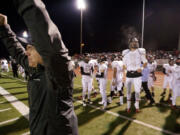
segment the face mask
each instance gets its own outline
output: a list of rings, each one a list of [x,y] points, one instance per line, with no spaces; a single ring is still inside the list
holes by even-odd
[[[86,64],[87,63],[89,62],[89,59],[86,59],[84,60]]]
[[[168,61],[169,65],[173,65],[174,63],[174,61],[170,60],[169,59],[169,63]]]
[[[130,46],[135,49],[138,48],[138,43],[134,43]]]
[[[139,46],[138,42],[134,42],[130,43],[130,46],[129,47],[133,49],[135,49],[139,48]]]

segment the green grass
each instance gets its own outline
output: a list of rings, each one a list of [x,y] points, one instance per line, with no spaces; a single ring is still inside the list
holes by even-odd
[[[120,118],[88,106],[83,108],[79,102],[75,101],[74,103],[75,111],[78,117],[79,131],[79,135],[123,135],[121,134],[130,135],[161,135],[165,133],[140,125],[128,120]],[[119,107],[117,103],[119,100],[119,98],[114,98],[112,104],[108,105],[108,110],[112,112],[126,116],[158,127],[164,129],[180,134],[180,111],[173,111],[170,107],[159,104],[154,106],[148,106],[147,102],[144,100],[141,100],[140,104],[140,108],[142,112],[137,114],[133,111],[129,114],[126,113],[126,99],[124,100],[125,104]],[[20,81],[15,79],[12,79],[4,75],[3,78],[0,78],[0,86],[4,88],[16,97],[21,101],[27,105],[28,105],[28,97],[26,87],[26,83]],[[18,135],[24,133],[28,130],[28,123],[25,118],[21,117],[21,119],[14,122],[3,125],[0,126],[0,134],[4,135],[8,134],[9,135]],[[10,104],[6,102],[6,103],[0,105],[0,109],[13,108],[5,113],[0,113],[0,121],[6,120],[21,116]],[[79,76],[73,81],[75,82],[74,89],[74,99],[77,100],[79,96],[81,96],[82,89],[81,86],[81,79]],[[155,90],[155,99],[157,103],[160,101],[164,104],[168,103],[164,101],[167,100],[167,95],[164,100],[159,96],[162,91],[158,86]],[[94,105],[98,107],[102,106],[97,103],[101,101],[101,97],[99,93],[96,98],[92,98],[93,102],[93,106]],[[110,93],[110,81],[108,81],[107,95]],[[177,100],[177,105],[180,105],[180,97]],[[0,102],[5,100],[1,95],[0,97]],[[141,97],[144,99],[144,93],[141,93]],[[95,82],[95,86],[97,90],[97,85]],[[134,108],[134,106],[131,107]]]
[[[19,119],[17,120],[6,124],[0,125],[0,135],[17,135],[25,133],[29,131],[29,127],[28,120],[27,120],[22,116],[21,115],[14,107],[1,96],[0,97],[0,101],[5,103],[0,104],[0,110],[3,109],[12,108],[9,110],[4,112],[0,112],[0,122],[1,122],[13,119],[19,117]]]

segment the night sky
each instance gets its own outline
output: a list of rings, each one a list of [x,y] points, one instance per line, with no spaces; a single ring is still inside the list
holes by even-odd
[[[132,28],[139,36],[141,34],[142,20],[142,6],[143,0],[86,0],[87,4],[87,8],[83,13],[83,40],[85,44],[83,52],[108,52],[121,51],[127,47],[126,36],[123,32],[126,32],[128,28]],[[144,47],[148,49],[157,49],[172,50],[177,47],[178,43],[178,38],[180,31],[180,0],[146,0],[145,19],[145,28]],[[51,18],[58,27],[62,35],[63,40],[65,44],[69,50],[71,55],[79,53],[80,39],[80,12],[76,6],[76,0],[43,0],[46,5]],[[12,28],[18,36],[21,36],[23,31],[27,29],[20,16],[16,12],[11,0],[7,0],[0,4],[0,12],[8,16],[8,21]],[[5,56],[6,54],[1,43],[0,46],[0,57]]]

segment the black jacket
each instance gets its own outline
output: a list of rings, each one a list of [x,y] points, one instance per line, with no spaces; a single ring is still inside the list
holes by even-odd
[[[73,89],[72,85],[73,73],[73,69],[70,63],[70,58],[68,55],[68,51],[65,46],[62,40],[60,33],[58,29],[51,20],[43,3],[39,0],[14,0],[14,2],[20,15],[22,16],[30,32],[36,49],[43,58],[44,66],[40,65],[36,68],[30,68],[28,65],[28,60],[25,54],[25,50],[17,39],[14,33],[10,29],[9,25],[3,26],[0,27],[0,37],[2,41],[6,46],[11,56],[29,73],[28,90],[29,97],[30,117],[30,129],[31,135],[78,135],[77,119],[74,111],[72,95]]]

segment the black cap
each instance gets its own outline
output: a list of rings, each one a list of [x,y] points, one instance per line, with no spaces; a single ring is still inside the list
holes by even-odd
[[[29,44],[32,45],[33,43],[27,39],[22,37],[17,37],[17,40],[21,43],[24,48],[27,48],[25,47]]]

